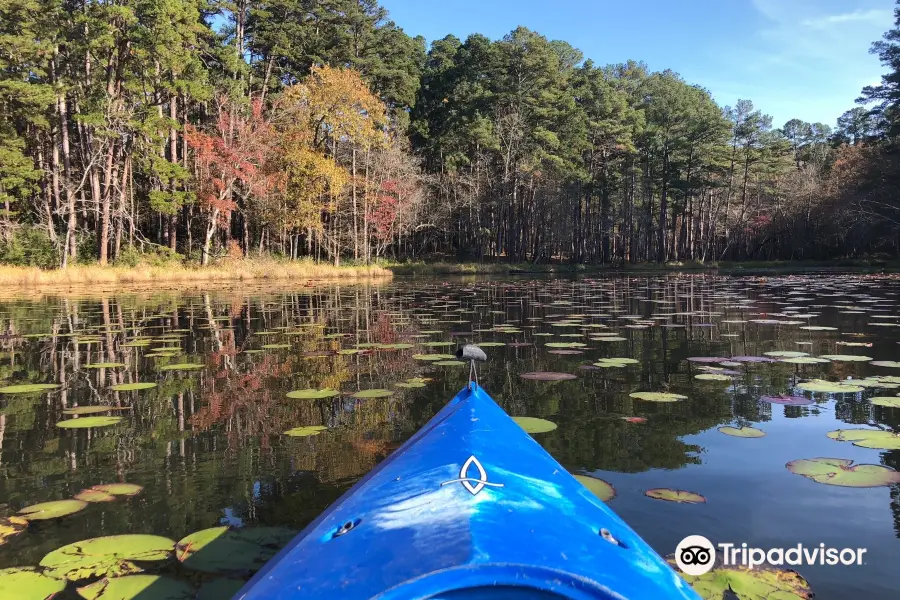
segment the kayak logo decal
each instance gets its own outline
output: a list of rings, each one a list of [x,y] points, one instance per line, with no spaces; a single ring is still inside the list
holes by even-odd
[[[459,474],[459,478],[441,483],[441,486],[454,483],[462,483],[463,487],[473,495],[477,495],[481,491],[487,486],[496,487],[504,487],[503,484],[488,481],[485,469],[476,457],[472,454],[463,465]],[[477,471],[478,477],[474,478],[468,476],[470,469],[474,466]]]

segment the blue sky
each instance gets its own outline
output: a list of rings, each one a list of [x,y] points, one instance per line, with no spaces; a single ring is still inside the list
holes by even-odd
[[[653,70],[673,69],[690,82],[708,88],[720,105],[733,105],[738,98],[749,98],[762,111],[773,116],[776,128],[792,117],[833,125],[838,116],[852,107],[863,85],[879,82],[883,71],[876,56],[867,53],[871,43],[893,25],[894,0],[388,0],[381,0],[394,21],[410,35],[423,35],[429,43],[450,33],[464,39],[470,33],[482,33],[495,40],[521,24],[552,39],[566,40],[598,64],[622,62],[628,59],[643,60]]]

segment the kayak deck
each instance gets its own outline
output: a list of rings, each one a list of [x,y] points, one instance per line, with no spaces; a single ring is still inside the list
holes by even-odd
[[[625,599],[700,598],[634,531],[554,460],[474,382],[460,393],[412,437],[316,519],[244,586],[235,598],[248,600],[305,598],[488,600],[541,599]]]

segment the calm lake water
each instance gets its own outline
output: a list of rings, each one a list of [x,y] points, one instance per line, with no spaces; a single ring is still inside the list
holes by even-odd
[[[900,589],[900,485],[855,489],[823,484],[787,470],[789,460],[828,457],[900,468],[900,451],[862,448],[825,436],[838,428],[898,429],[900,410],[871,404],[870,397],[896,396],[900,384],[866,378],[864,391],[835,394],[806,392],[796,386],[806,380],[900,376],[900,368],[844,359],[810,364],[721,360],[782,351],[821,355],[861,355],[879,361],[897,360],[900,337],[900,279],[860,276],[731,278],[704,276],[559,279],[399,280],[381,285],[322,285],[275,292],[249,286],[231,291],[114,294],[104,297],[0,300],[0,384],[53,383],[61,387],[32,393],[0,394],[0,518],[39,502],[68,499],[96,484],[127,482],[144,486],[139,494],[91,504],[63,518],[38,521],[0,547],[0,568],[38,564],[47,553],[63,545],[98,536],[143,533],[179,539],[215,525],[303,527],[431,417],[466,382],[467,368],[424,354],[452,353],[459,343],[485,342],[490,359],[481,369],[481,383],[510,414],[548,419],[559,427],[534,436],[565,468],[609,481],[617,495],[608,504],[664,556],[689,534],[765,548],[803,545],[868,548],[863,566],[799,566],[820,599],[896,598]],[[650,488],[670,488],[700,493],[707,503],[681,504],[646,497]],[[122,421],[105,427],[59,428],[57,422],[118,415]],[[524,380],[518,374],[537,371],[573,373],[578,379],[555,382]],[[342,394],[323,399],[291,399],[288,391],[332,387]],[[179,566],[165,568],[194,587],[213,577]],[[631,398],[638,391],[677,393],[688,399],[665,403]],[[717,431],[724,425],[756,427],[765,437],[743,439]],[[802,405],[772,404],[762,396],[801,395],[813,401]],[[584,368],[611,356],[636,359],[636,365]],[[302,426],[324,426],[318,435],[294,437],[283,432]],[[63,413],[86,406],[111,406],[121,410],[75,415]],[[113,391],[112,386],[138,382],[159,384],[147,390]],[[387,389],[391,396],[356,399],[354,392]],[[688,357],[719,357],[719,362],[688,361]],[[724,380],[697,380],[707,374],[725,374]],[[181,364],[196,365],[192,370],[164,368]]]

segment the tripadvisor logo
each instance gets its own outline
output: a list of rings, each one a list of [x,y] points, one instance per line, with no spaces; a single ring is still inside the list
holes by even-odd
[[[741,566],[750,569],[764,565],[774,567],[808,565],[862,565],[867,548],[839,548],[826,547],[824,543],[809,548],[801,544],[788,548],[772,548],[767,550],[751,547],[746,544],[722,543],[714,545],[705,536],[692,535],[683,539],[676,548],[674,559],[677,566],[685,574],[695,576],[703,575],[713,569],[716,563],[717,547],[721,555],[721,564],[725,567]]]

